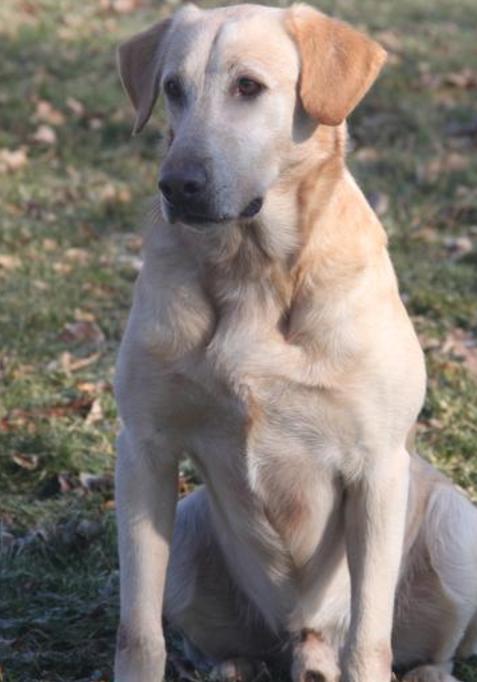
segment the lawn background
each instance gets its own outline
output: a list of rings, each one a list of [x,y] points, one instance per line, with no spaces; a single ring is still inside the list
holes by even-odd
[[[131,139],[132,113],[117,80],[114,55],[117,42],[172,11],[175,5],[142,0],[2,0],[0,8],[0,583],[0,678],[1,682],[110,680],[118,597],[112,478],[116,416],[111,390],[114,359],[131,299],[132,285],[140,265],[141,229],[148,199],[155,192],[161,125],[159,113],[141,136]],[[419,449],[477,499],[477,347],[477,104],[476,0],[322,0],[319,7],[366,29],[381,41],[391,55],[387,66],[372,92],[351,118],[350,164],[387,228],[403,296],[425,347],[430,385],[418,432]],[[459,670],[466,682],[477,681],[477,665],[466,665]],[[181,483],[184,493],[195,483],[194,474],[185,466]]]

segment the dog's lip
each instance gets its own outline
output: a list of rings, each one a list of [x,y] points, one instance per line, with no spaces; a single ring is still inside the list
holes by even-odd
[[[178,207],[171,203],[163,196],[162,198],[169,214],[170,223],[179,222],[193,226],[210,224],[217,225],[233,221],[239,219],[249,219],[256,216],[263,206],[263,198],[257,197],[252,200],[238,216],[225,214],[216,216],[179,210]]]
[[[225,216],[218,217],[214,217],[206,215],[189,213],[183,213],[179,218],[180,222],[188,224],[196,225],[211,224],[221,224],[229,221],[232,219]]]
[[[225,216],[213,216],[205,214],[195,213],[182,210],[167,200],[167,198],[162,195],[162,200],[167,209],[169,216],[170,223],[180,222],[186,224],[196,225],[213,224],[219,224],[231,220],[231,217]]]

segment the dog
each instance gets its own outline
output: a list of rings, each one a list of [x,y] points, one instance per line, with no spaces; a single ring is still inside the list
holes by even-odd
[[[254,678],[256,662],[283,658],[289,662],[293,682],[390,682],[393,666],[404,671],[406,682],[451,682],[454,657],[477,653],[477,512],[446,478],[415,454],[411,435],[425,395],[425,367],[419,343],[400,297],[383,229],[345,165],[346,118],[369,90],[386,58],[378,43],[346,24],[301,4],[282,9],[243,4],[204,11],[190,4],[119,47],[120,77],[136,112],[135,133],[145,127],[160,92],[164,93],[170,130],[168,150],[159,172],[159,207],[145,243],[145,258],[119,355],[115,390],[123,426],[119,437],[116,482],[121,585],[115,673],[116,682],[157,682],[164,675],[165,651],[161,616],[182,634],[190,660],[226,679]],[[187,452],[205,483],[178,504],[178,461]]]

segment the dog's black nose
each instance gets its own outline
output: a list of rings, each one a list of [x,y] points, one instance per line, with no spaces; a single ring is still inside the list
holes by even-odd
[[[158,185],[161,192],[168,202],[175,205],[187,204],[201,199],[207,184],[207,177],[204,168],[199,163],[186,163],[174,168],[164,170],[160,178]]]

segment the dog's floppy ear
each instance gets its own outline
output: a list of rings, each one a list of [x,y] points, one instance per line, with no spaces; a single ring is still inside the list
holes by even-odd
[[[386,58],[386,52],[380,45],[359,31],[345,23],[325,15],[305,5],[298,4],[292,6],[287,12],[285,18],[285,28],[297,45],[301,62],[299,93],[303,107],[311,118],[326,125],[338,125],[345,119],[363,97],[376,78]]]
[[[158,95],[159,86],[161,55],[161,49],[172,20],[168,18],[156,24],[149,29],[138,34],[119,46],[117,56],[119,74],[124,87],[136,111],[136,117],[133,132],[135,134],[140,132],[148,120]]]

